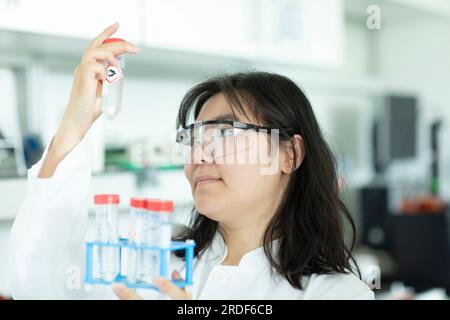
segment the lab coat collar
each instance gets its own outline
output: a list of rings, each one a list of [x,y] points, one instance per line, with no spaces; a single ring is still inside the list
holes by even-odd
[[[218,230],[214,237],[211,245],[209,249],[205,254],[205,259],[210,263],[214,265],[220,265],[227,256],[228,252],[227,246],[222,236]],[[269,268],[270,266],[269,262],[264,252],[264,248],[261,246],[243,255],[240,261],[238,266],[233,267],[251,268],[253,269],[263,267]],[[278,240],[274,240],[272,244],[273,250],[277,250]]]

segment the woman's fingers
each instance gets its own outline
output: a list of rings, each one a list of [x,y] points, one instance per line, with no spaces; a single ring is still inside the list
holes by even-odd
[[[104,40],[105,40],[115,33],[117,31],[119,27],[119,23],[117,22],[112,25],[108,27],[100,34],[94,39],[91,41],[90,46],[91,47],[97,47],[102,44]]]
[[[127,41],[120,41],[108,43],[104,44],[103,41],[107,39],[112,35],[118,30],[119,25],[120,24],[116,23],[105,29],[102,33],[93,40],[88,48],[86,48],[83,55],[82,62],[86,63],[95,62],[102,60],[107,60],[111,64],[118,66],[120,65],[116,57],[117,56],[128,53],[136,53],[140,51],[138,47],[131,43]]]
[[[82,60],[82,62],[87,63],[96,62],[100,60],[106,60],[111,64],[118,66],[120,66],[119,62],[111,51],[106,50],[97,48],[89,48],[85,50]]]
[[[183,280],[183,279],[180,273],[176,270],[175,269],[172,273],[172,280]],[[190,292],[188,292],[188,290],[189,286],[185,286],[182,290],[189,296],[189,299],[192,299],[192,296]]]
[[[189,300],[193,298],[190,293],[178,287],[169,280],[165,278],[161,277],[156,277],[153,282],[159,289],[163,293],[167,295],[171,298],[175,300]],[[112,289],[116,296],[123,300],[142,300],[142,297],[138,295],[132,290],[119,283],[114,283]],[[176,270],[172,274],[172,279],[182,280],[181,276]]]
[[[182,276],[180,274],[177,270],[174,270],[172,273],[172,279],[177,280],[183,280]]]
[[[83,55],[82,59],[82,63],[88,63],[100,61],[105,60],[114,65],[119,66],[121,65],[115,56],[121,55],[127,53],[136,53],[140,51],[140,49],[132,44],[128,42],[124,41],[125,42],[117,42],[113,43],[105,44],[100,47],[96,48],[86,48]]]
[[[126,287],[122,284],[116,283],[117,284],[113,284],[112,289],[114,293],[118,297],[122,300],[142,300],[143,298],[135,293],[134,291]]]
[[[188,300],[192,299],[192,298],[191,294],[182,289],[178,287],[169,280],[161,277],[158,277],[154,279],[154,283],[160,290],[162,292],[169,296],[171,298],[175,300]]]
[[[141,50],[139,48],[130,42],[126,41],[119,41],[115,42],[107,43],[101,45],[100,48],[105,49],[112,52],[115,55],[120,55],[126,53],[137,53]]]
[[[83,63],[78,66],[75,70],[75,73],[79,73],[80,74],[82,78],[87,79],[81,75],[92,75],[98,79],[99,80],[103,80],[104,76],[104,71],[105,67],[103,64],[96,62],[90,62],[88,63]]]

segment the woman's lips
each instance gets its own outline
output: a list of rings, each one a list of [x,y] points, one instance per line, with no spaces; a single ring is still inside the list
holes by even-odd
[[[213,176],[209,176],[205,175],[204,176],[200,176],[196,178],[195,177],[195,181],[196,185],[201,185],[210,183],[219,181],[222,179]]]

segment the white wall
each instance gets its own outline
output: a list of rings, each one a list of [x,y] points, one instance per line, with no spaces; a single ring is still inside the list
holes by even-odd
[[[342,169],[352,181],[369,179],[371,175],[371,149],[369,144],[371,135],[370,128],[375,106],[375,93],[356,87],[345,88],[339,83],[349,79],[367,79],[372,76],[373,62],[376,58],[373,51],[373,35],[366,27],[364,22],[356,19],[347,19],[345,26],[345,33],[344,58],[342,67],[336,71],[337,76],[335,86],[326,86],[322,84],[304,86],[307,94],[310,98],[325,136],[339,160],[343,160]]]
[[[443,162],[441,168],[444,179],[442,183],[442,194],[445,198],[450,199],[450,159],[448,148],[450,141],[450,91],[448,87],[450,80],[450,43],[448,39],[450,35],[450,21],[437,17],[432,18],[410,21],[395,24],[391,23],[377,33],[377,43],[378,73],[380,80],[388,86],[400,90],[412,90],[418,94],[420,99],[421,113],[420,122],[422,127],[421,144],[418,161],[412,163],[408,166],[399,166],[395,168],[399,175],[416,177],[419,173],[428,172],[430,155],[429,150],[429,142],[428,126],[433,119],[442,119],[444,123],[442,141],[442,158]]]
[[[353,76],[370,76],[373,68],[373,64],[375,60],[375,52],[373,52],[373,39],[374,34],[366,28],[365,21],[348,17],[345,24],[344,45],[344,56],[343,73]]]

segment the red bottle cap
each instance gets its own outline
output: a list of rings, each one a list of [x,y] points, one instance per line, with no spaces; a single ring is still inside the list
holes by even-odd
[[[145,209],[147,204],[147,200],[144,198],[131,198],[130,202],[130,206],[134,208]]]
[[[120,196],[117,194],[99,194],[94,196],[94,204],[119,204],[120,202]]]
[[[161,211],[163,211],[167,213],[173,212],[174,208],[173,203],[174,202],[169,200],[167,201],[163,201],[162,205],[161,206]]]
[[[152,211],[162,212],[169,213],[173,211],[173,202],[171,201],[166,201],[158,199],[147,199],[147,203],[146,208],[147,210]]]
[[[109,39],[105,39],[103,42],[103,44],[107,43],[120,42],[126,41],[124,39],[118,38],[107,38]]]

